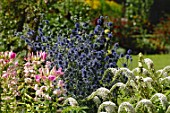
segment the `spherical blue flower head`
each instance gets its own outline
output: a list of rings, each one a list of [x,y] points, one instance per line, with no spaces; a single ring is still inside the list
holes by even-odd
[[[105,35],[105,32],[103,30],[100,35],[103,36]]]
[[[47,20],[44,21],[46,22],[44,23],[49,24],[49,21]]]
[[[124,54],[122,52],[119,57],[122,58],[124,57]]]
[[[104,60],[107,61],[108,61],[110,57],[108,56],[106,56]]]
[[[105,64],[104,68],[107,69],[109,68],[109,64]]]
[[[122,64],[123,67],[127,67],[127,64],[125,63]]]
[[[40,42],[37,42],[37,46],[40,48],[42,45]]]
[[[83,22],[83,27],[87,27],[88,25],[89,24],[85,22],[84,24]]]
[[[80,35],[76,35],[76,38],[81,38],[81,36]]]
[[[96,49],[98,46],[95,42],[93,45],[93,49]]]
[[[58,43],[55,43],[54,46],[55,47],[57,48],[58,47]]]
[[[102,20],[101,19],[97,19],[97,23],[98,25],[102,25]]]
[[[21,35],[20,38],[24,40],[25,40],[25,36]]]
[[[114,37],[113,36],[112,33],[109,33],[108,36],[110,38]]]
[[[62,59],[62,53],[58,53],[58,59]]]
[[[82,75],[83,78],[87,78],[87,73],[86,69],[82,68],[84,69],[81,69]]]
[[[129,53],[129,56],[132,52],[132,50],[130,48],[127,52],[128,55]]]
[[[36,36],[36,41],[39,41],[39,36]]]
[[[72,33],[73,35],[77,34],[76,30],[74,29],[73,28]]]
[[[33,32],[32,31],[28,31],[30,32],[27,32],[28,37],[29,36],[33,36]]]
[[[41,32],[42,32],[42,28],[38,28],[38,31]]]
[[[67,39],[66,38],[66,42],[68,45],[70,41]]]
[[[95,34],[89,34],[89,36],[91,39],[94,35]]]
[[[39,32],[39,36],[42,37],[43,36],[43,32]]]
[[[133,60],[131,56],[130,55],[130,60],[132,63]]]
[[[108,61],[110,63],[112,63],[114,61],[113,58],[109,58]]]
[[[74,51],[74,57],[77,58],[79,57],[79,55],[77,51]]]
[[[32,42],[31,41],[31,40],[27,38],[25,38],[25,41],[27,44]]]
[[[50,50],[51,47],[50,44],[46,44],[46,49]]]
[[[116,62],[111,62],[110,64],[109,62],[109,67],[113,68],[116,67]]]
[[[62,65],[62,60],[59,60],[58,63],[58,65]]]
[[[115,42],[114,47],[116,50],[119,46],[119,44],[117,43],[116,44]]]
[[[115,52],[112,53],[112,54],[115,59],[117,56],[119,57],[117,53]]]
[[[44,51],[46,50],[46,47],[42,45],[41,46],[41,50]]]
[[[101,29],[101,26],[99,25],[98,24],[95,28],[95,29],[98,33]]]
[[[108,26],[110,27],[114,25],[113,24],[112,22],[108,22]]]
[[[51,41],[51,37],[49,36],[46,37],[47,41]]]
[[[59,42],[60,46],[64,46],[66,44],[62,41]]]
[[[70,38],[73,38],[75,36],[72,34],[70,34]]]
[[[78,24],[77,22],[75,25],[75,28],[79,28],[80,26],[79,22]]]
[[[81,56],[79,56],[85,58],[86,56],[86,54],[85,53],[81,53]]]
[[[104,19],[104,17],[102,16],[98,17],[101,19]]]
[[[102,51],[97,51],[97,54],[98,56],[102,56],[103,55],[103,51],[101,50]]]
[[[33,45],[33,47],[37,47],[37,42],[34,42]]]
[[[50,56],[51,58],[53,55],[53,51],[51,49],[48,53]]]
[[[125,56],[127,60],[130,58],[130,55],[126,54],[128,55]]]

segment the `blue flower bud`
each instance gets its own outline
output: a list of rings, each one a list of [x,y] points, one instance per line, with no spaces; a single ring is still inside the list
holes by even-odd
[[[112,33],[109,33],[108,36],[110,38],[114,37],[113,36]]]

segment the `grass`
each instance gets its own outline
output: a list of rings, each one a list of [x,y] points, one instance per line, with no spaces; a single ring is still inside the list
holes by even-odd
[[[163,54],[159,55],[155,54],[157,55],[144,55],[144,58],[150,58],[154,63],[154,67],[156,70],[161,69],[168,65],[170,65],[170,54]],[[130,69],[132,69],[138,66],[138,56],[136,55],[134,55],[132,56],[133,60],[132,64],[130,65]]]

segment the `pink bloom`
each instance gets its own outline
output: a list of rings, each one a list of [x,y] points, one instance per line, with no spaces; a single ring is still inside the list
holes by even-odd
[[[6,73],[2,75],[2,78],[6,78],[10,75]]]
[[[60,68],[54,73],[57,75],[63,75],[64,73],[63,71],[62,73],[62,68]]]
[[[60,96],[62,93],[63,92],[59,89],[57,89],[53,91],[53,94],[56,95]]]
[[[57,77],[53,75],[49,75],[48,78],[50,81],[54,81],[56,78]]]
[[[15,62],[15,66],[18,66],[18,62]]]
[[[63,87],[65,85],[63,80],[59,80],[58,82],[58,86],[61,87]]]
[[[9,51],[9,57],[10,59],[14,59],[16,57],[16,53],[15,53],[11,51],[10,53]]]
[[[41,76],[40,75],[36,75],[35,78],[37,82],[40,82]]]
[[[47,55],[47,53],[43,52],[41,52],[40,55],[41,59],[44,60],[46,59]]]
[[[46,76],[42,76],[42,79],[45,80],[48,78]]]

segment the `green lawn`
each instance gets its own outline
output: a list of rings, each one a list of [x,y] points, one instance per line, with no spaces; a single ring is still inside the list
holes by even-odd
[[[149,59],[153,60],[154,64],[154,66],[156,70],[161,69],[168,65],[170,65],[170,54],[164,54],[162,55],[144,55],[144,58],[151,58]],[[138,63],[138,56],[137,55],[133,55],[133,57],[132,55],[133,61],[130,67],[130,69],[132,69],[136,67],[137,67]]]

